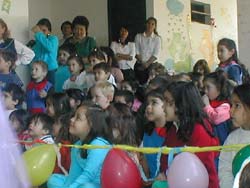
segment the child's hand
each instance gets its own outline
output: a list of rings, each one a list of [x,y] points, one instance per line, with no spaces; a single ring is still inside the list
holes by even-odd
[[[206,107],[207,106],[210,104],[208,96],[206,94],[202,96],[202,99]]]
[[[45,98],[47,96],[47,92],[45,90],[41,90],[39,93],[39,95],[41,98]]]
[[[41,31],[40,27],[37,25],[36,25],[31,29],[32,31],[32,32],[36,33]]]

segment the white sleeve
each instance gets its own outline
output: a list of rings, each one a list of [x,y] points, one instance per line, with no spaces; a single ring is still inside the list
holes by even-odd
[[[158,59],[159,57],[160,52],[161,48],[161,38],[160,37],[156,37],[156,42],[153,53],[152,55]]]
[[[25,64],[23,65],[29,64],[32,60],[34,58],[35,54],[32,50],[20,42],[16,40],[14,40],[15,47],[17,54],[17,58],[16,65]]]
[[[137,34],[135,38],[135,51],[137,55],[140,55],[140,38],[141,38],[140,34]]]
[[[130,47],[129,46],[130,50],[130,54],[128,55],[132,56],[133,60],[135,58],[136,52],[135,43],[131,42],[129,43]]]
[[[117,42],[113,41],[110,46],[110,47],[113,51],[115,55],[117,53],[116,48],[116,43]]]
[[[220,185],[220,188],[228,188],[233,186],[234,178],[232,172],[232,163],[234,156],[233,152],[222,152],[220,153],[219,162],[219,168],[218,172]],[[235,144],[235,143],[232,136],[229,135],[224,144],[225,145]]]

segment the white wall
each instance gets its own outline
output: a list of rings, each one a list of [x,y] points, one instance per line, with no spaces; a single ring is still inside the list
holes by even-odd
[[[250,5],[250,1],[243,0],[239,0],[237,1],[238,5],[238,26],[239,50],[239,57],[242,62],[250,69],[250,55],[249,51],[250,47],[250,18],[249,20],[250,14],[249,9]]]
[[[211,12],[212,18],[215,18],[215,23],[216,27],[193,22],[191,22],[190,1],[192,0],[169,0],[165,1],[159,0],[154,0],[154,15],[158,21],[158,31],[162,39],[162,52],[159,61],[165,65],[169,69],[174,69],[178,71],[191,71],[193,63],[202,58],[206,59],[212,69],[216,67],[218,62],[216,48],[218,40],[224,37],[231,38],[237,42],[237,1],[235,0],[199,0],[202,2],[211,4]]]

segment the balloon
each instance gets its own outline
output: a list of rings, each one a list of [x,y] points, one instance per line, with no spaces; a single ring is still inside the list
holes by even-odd
[[[178,154],[174,159],[168,170],[167,177],[169,188],[208,188],[209,182],[209,178],[208,173],[205,167],[198,157],[194,154],[186,152],[185,152]]]
[[[54,169],[56,158],[56,153],[53,145],[47,144],[45,145],[37,146],[27,151],[23,154],[23,157],[26,164],[26,166],[30,180],[33,186],[38,186],[46,182],[52,173]]]
[[[117,149],[111,149],[105,158],[101,174],[101,182],[102,188],[141,188],[142,184],[141,180],[140,173],[136,165],[132,160],[124,151]]]
[[[232,170],[234,177],[235,177],[237,173],[240,169],[242,164],[245,160],[247,158],[250,156],[250,147],[249,145],[242,148],[242,149],[238,151],[238,152],[235,156],[233,160],[232,166]]]

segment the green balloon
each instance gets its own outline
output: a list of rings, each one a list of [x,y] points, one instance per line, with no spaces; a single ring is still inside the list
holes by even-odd
[[[250,157],[250,145],[243,147],[242,149],[238,151],[238,152],[235,156],[233,160],[232,166],[232,170],[234,177],[235,177],[239,170],[240,170],[241,166],[245,160],[246,158]]]

